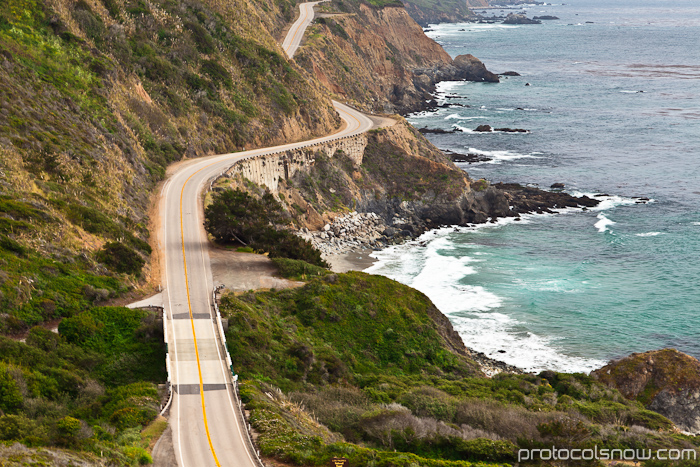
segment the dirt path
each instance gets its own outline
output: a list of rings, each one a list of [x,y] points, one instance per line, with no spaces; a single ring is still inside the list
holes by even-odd
[[[250,253],[243,253],[211,247],[209,253],[214,285],[225,285],[228,290],[236,292],[263,289],[280,289],[303,286],[303,282],[292,281],[276,276],[277,269],[273,262],[266,256]]]

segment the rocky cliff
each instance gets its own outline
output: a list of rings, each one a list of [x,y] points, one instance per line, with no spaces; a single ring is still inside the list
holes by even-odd
[[[498,78],[486,70],[478,59],[471,57],[466,60],[453,60],[438,44],[424,34],[422,30],[401,6],[394,5],[379,7],[363,3],[345,1],[319,5],[321,12],[316,24],[311,27],[306,42],[299,50],[295,59],[303,68],[313,71],[316,78],[340,98],[353,101],[359,108],[387,113],[406,113],[424,108],[436,82],[443,80],[468,80],[497,82]]]
[[[468,20],[472,14],[469,8],[468,3],[462,0],[441,0],[437,1],[429,0],[403,0],[407,13],[420,25],[425,27],[430,24],[463,22]]]
[[[696,359],[672,348],[631,355],[618,361],[613,362],[594,372],[593,376],[610,387],[618,389],[626,398],[638,400],[648,408],[665,416],[675,423],[681,430],[696,434],[700,433],[700,362]]]
[[[396,116],[396,123],[371,131],[358,142],[351,137],[343,147],[334,142],[244,161],[233,166],[226,177],[218,181],[215,190],[231,187],[247,190],[259,196],[267,189],[276,194],[293,219],[293,225],[326,254],[351,250],[361,245],[375,247],[416,237],[428,229],[448,225],[464,225],[482,223],[495,218],[512,217],[531,212],[551,212],[552,208],[595,206],[599,201],[587,197],[577,198],[562,192],[549,192],[512,184],[491,185],[485,180],[473,180],[402,118]],[[350,211],[360,212],[346,215]]]

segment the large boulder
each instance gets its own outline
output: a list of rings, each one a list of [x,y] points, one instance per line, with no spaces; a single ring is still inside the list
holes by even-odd
[[[672,421],[683,431],[700,435],[700,362],[696,359],[671,348],[642,353],[636,353],[617,361],[612,362],[591,374],[596,378],[611,387],[619,390],[626,398],[640,401],[649,409],[661,414]]]
[[[503,23],[504,24],[514,25],[529,24],[541,24],[541,21],[537,19],[528,19],[525,15],[521,14],[509,13]]]
[[[457,79],[461,79],[469,81],[483,81],[487,82],[498,83],[499,79],[497,75],[487,70],[484,64],[476,57],[470,54],[456,56],[451,65],[457,69]]]

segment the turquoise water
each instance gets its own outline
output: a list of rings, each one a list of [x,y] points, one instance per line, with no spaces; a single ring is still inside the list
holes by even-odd
[[[533,26],[454,24],[435,25],[429,34],[453,56],[468,52],[480,58],[492,72],[517,71],[523,76],[506,78],[499,84],[469,83],[442,83],[439,102],[462,105],[412,116],[409,120],[417,127],[460,128],[465,132],[428,136],[438,147],[462,153],[479,153],[492,158],[489,162],[461,165],[473,178],[535,184],[545,188],[555,182],[564,182],[571,193],[603,194],[601,207],[585,212],[576,210],[472,229],[445,229],[427,234],[421,241],[376,253],[380,261],[368,271],[389,276],[426,292],[452,321],[468,346],[529,370],[552,369],[587,372],[611,359],[636,352],[671,346],[700,358],[700,148],[700,4],[696,1],[630,0],[577,0],[565,5],[528,7],[527,16],[550,14],[562,19]],[[529,134],[473,133],[478,124],[529,129]],[[634,197],[651,197],[652,202],[638,205]]]

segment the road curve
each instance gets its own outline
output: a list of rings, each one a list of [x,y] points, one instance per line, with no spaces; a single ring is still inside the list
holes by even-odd
[[[258,466],[255,456],[248,447],[245,423],[238,409],[239,402],[226,361],[223,340],[215,323],[212,299],[213,282],[208,252],[208,239],[203,228],[202,193],[207,183],[239,160],[305,146],[365,132],[373,127],[373,122],[362,113],[333,100],[334,107],[346,124],[342,130],[334,134],[303,142],[202,158],[181,164],[163,186],[159,203],[162,222],[160,235],[165,262],[165,291],[164,295],[166,340],[169,344],[168,363],[173,391],[170,409],[170,423],[176,460],[179,466],[217,466],[250,467]],[[297,49],[306,28],[314,18],[313,3],[300,4],[300,18],[293,25],[283,43],[285,51],[291,58]]]
[[[177,463],[181,466],[257,466],[255,458],[247,447],[244,424],[237,409],[238,402],[226,363],[222,340],[214,320],[212,297],[213,282],[208,254],[208,240],[204,231],[201,193],[210,180],[224,171],[237,161],[256,156],[295,148],[365,132],[374,125],[365,115],[335,101],[334,105],[347,125],[338,133],[308,141],[197,159],[182,164],[163,186],[160,201],[162,217],[161,237],[164,249],[166,290],[164,296],[166,315],[166,329],[169,345],[169,364],[173,390],[170,420]]]
[[[314,18],[314,5],[327,0],[321,0],[321,1],[302,3],[300,5],[300,16],[290,28],[282,44],[283,49],[289,58],[293,57],[300,44],[306,29]]]

